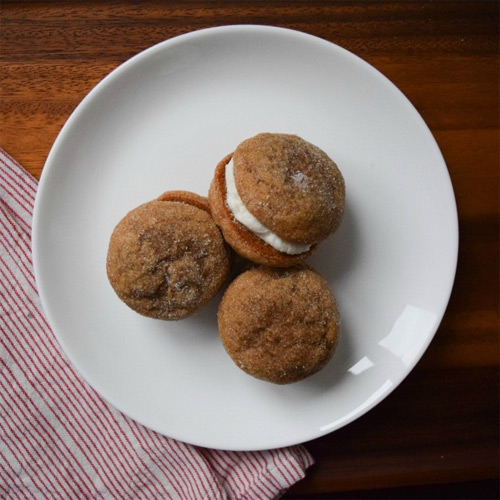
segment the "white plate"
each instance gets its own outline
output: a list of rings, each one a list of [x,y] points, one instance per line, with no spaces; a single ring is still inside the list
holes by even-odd
[[[397,88],[371,66],[339,46],[303,33],[265,26],[228,26],[193,32],[156,45],[121,65],[92,90],[71,116],[56,141],[44,168],[35,207],[33,245],[36,276],[44,310],[65,353],[78,371],[106,400],[133,419],[170,437],[206,447],[245,450],[269,448],[305,442],[346,425],[379,403],[405,378],[427,348],[445,311],[455,275],[458,239],[456,205],[447,169],[434,139],[419,114]],[[218,338],[216,320],[217,299],[197,315],[179,322],[166,322],[140,317],[120,302],[106,280],[105,263],[108,240],[114,226],[127,211],[167,190],[184,189],[206,195],[216,163],[246,138],[263,131],[294,133],[322,148],[338,163],[345,177],[347,189],[346,212],[342,227],[309,261],[328,280],[338,299],[343,319],[342,339],[335,357],[323,371],[299,383],[281,387],[257,380],[240,371],[226,354]]]

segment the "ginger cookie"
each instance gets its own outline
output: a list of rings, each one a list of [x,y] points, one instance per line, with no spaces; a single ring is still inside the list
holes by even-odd
[[[233,153],[226,156],[217,166],[209,191],[209,202],[214,219],[221,229],[227,242],[241,255],[259,264],[281,267],[291,266],[303,261],[314,251],[318,244],[338,228],[342,219],[345,201],[345,184],[342,174],[333,160],[318,147],[294,135],[263,133],[242,142]]]
[[[162,194],[158,199],[143,204],[129,212],[116,226],[110,238],[106,263],[109,282],[120,299],[139,314],[157,319],[174,320],[185,318],[198,310],[217,294],[228,276],[230,265],[230,254],[219,229],[215,224],[209,211],[207,199],[196,194],[182,191],[173,191]]]
[[[327,284],[319,274],[303,264],[285,269],[258,266],[239,275],[227,288],[218,309],[218,323],[221,340],[227,352],[239,368],[254,377],[278,384],[286,384],[301,380],[317,372],[324,367],[331,358],[337,345],[340,327],[339,311],[334,297]]]

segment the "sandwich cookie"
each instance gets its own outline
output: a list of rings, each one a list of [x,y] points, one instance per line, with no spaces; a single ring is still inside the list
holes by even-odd
[[[243,142],[233,152],[222,159],[217,166],[210,188],[208,197],[213,217],[221,229],[226,240],[237,253],[254,262],[271,266],[282,267],[292,266],[303,261],[316,249],[317,245],[339,227],[343,215],[345,200],[345,184],[342,174],[331,158],[322,150],[297,136],[285,134],[262,133]]]
[[[130,211],[116,226],[110,238],[106,263],[109,282],[120,299],[133,310],[145,316],[167,320],[178,320],[193,314],[217,294],[228,276],[230,265],[230,252],[219,229],[212,219],[207,199],[196,194],[183,191],[171,191]]]
[[[326,282],[317,272],[303,264],[285,269],[259,266],[240,274],[227,288],[219,305],[218,314],[219,334],[225,349],[237,366],[254,377],[278,384],[286,384],[299,381],[321,370],[332,357],[339,337],[340,321],[337,304]]]

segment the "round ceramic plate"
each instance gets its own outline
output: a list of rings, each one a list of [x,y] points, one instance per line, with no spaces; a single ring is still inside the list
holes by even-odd
[[[228,26],[193,32],[156,45],[127,61],[98,84],[74,111],[55,142],[44,169],[36,201],[33,229],[34,263],[39,290],[46,315],[66,355],[82,376],[110,403],[135,420],[167,436],[207,447],[243,450],[270,448],[304,442],[335,430],[355,420],[384,399],[403,380],[423,354],[436,331],[448,301],[455,274],[458,236],[455,201],[447,169],[434,138],[415,109],[394,85],[367,63],[336,45],[303,33],[265,26]],[[343,323],[340,345],[332,361],[319,373],[296,384],[280,386],[257,380],[239,370],[226,354],[218,337],[216,315],[219,296],[195,316],[175,323],[144,318],[130,310],[117,298],[107,280],[105,266],[109,236],[117,222],[131,209],[167,190],[182,189],[206,195],[216,163],[243,140],[263,131],[296,134],[323,149],[338,163],[345,177],[347,192],[345,216],[339,232],[322,244],[309,263],[326,278],[338,299]]]

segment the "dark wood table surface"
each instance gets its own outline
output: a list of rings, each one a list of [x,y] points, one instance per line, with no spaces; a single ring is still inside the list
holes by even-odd
[[[497,1],[372,2],[280,1],[208,2],[44,1],[1,1],[0,58],[0,145],[38,178],[52,144],[68,116],[90,89],[119,64],[155,43],[193,30],[220,25],[245,23],[283,26],[316,35],[337,44],[365,59],[392,80],[415,105],[432,131],[442,151],[454,185],[459,214],[460,246],[456,281],[447,312],[431,346],[406,380],[386,399],[366,415],[341,430],[306,444],[317,461],[305,478],[288,492],[284,498],[498,498],[499,456],[499,358],[498,342],[499,234],[499,5]]]

